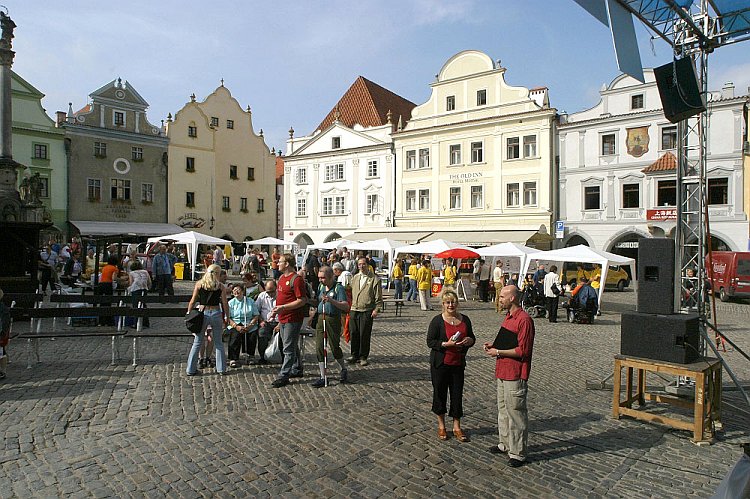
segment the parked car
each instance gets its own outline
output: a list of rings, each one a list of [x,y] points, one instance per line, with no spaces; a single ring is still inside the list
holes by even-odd
[[[615,287],[619,291],[624,291],[630,284],[630,277],[626,271],[620,266],[609,266],[607,273],[607,277],[605,285],[608,287]],[[576,286],[578,278],[578,263],[572,262],[566,262],[563,267],[564,269],[564,280],[573,288]],[[592,264],[582,264],[584,275],[590,280],[595,274],[596,265]]]
[[[708,255],[706,255],[705,267],[707,270],[707,277],[712,290],[719,295],[720,299],[724,302],[728,301],[733,297],[750,297],[750,252],[712,251],[710,260]]]

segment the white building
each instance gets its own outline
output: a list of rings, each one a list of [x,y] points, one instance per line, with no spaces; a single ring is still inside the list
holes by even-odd
[[[301,247],[326,242],[346,236],[362,239],[374,239],[384,236],[384,231],[393,221],[394,161],[391,136],[398,122],[404,123],[410,116],[413,103],[360,76],[311,135],[303,137],[294,137],[291,129],[284,164],[283,198],[285,205],[283,212],[283,238],[298,243]]]
[[[565,221],[564,246],[582,244],[636,258],[638,238],[667,235],[673,237],[676,220],[676,164],[677,126],[665,120],[653,71],[647,68],[645,85],[624,74],[615,78],[610,85],[602,88],[600,102],[591,109],[561,117],[559,128],[560,174],[560,218]],[[747,244],[748,220],[744,208],[743,177],[743,142],[745,135],[744,111],[748,96],[734,97],[734,86],[727,83],[721,91],[711,93],[709,103],[708,149],[707,168],[709,213],[714,249],[744,250]],[[697,137],[689,137],[689,143],[696,143]]]

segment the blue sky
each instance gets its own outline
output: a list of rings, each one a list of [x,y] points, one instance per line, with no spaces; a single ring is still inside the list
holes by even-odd
[[[461,50],[478,49],[503,62],[509,84],[529,87],[548,86],[552,107],[572,113],[597,104],[599,88],[618,75],[609,31],[571,0],[504,0],[479,2],[472,0],[290,1],[280,0],[269,2],[222,0],[211,2],[175,0],[113,2],[97,0],[5,0],[16,25],[14,70],[47,95],[43,103],[50,117],[73,101],[74,110],[85,106],[88,94],[118,76],[129,81],[150,104],[148,118],[154,125],[180,109],[194,92],[201,101],[219,85],[221,79],[244,108],[251,105],[255,130],[263,128],[268,146],[284,149],[290,125],[300,135],[311,132],[359,74],[419,104],[428,100],[431,82],[447,59]],[[720,48],[710,57],[710,88],[717,89],[726,81],[734,81],[737,93],[745,94],[750,83],[750,46],[746,43]],[[671,59],[671,49],[658,38],[651,43],[649,33],[638,27],[643,66],[662,65]]]

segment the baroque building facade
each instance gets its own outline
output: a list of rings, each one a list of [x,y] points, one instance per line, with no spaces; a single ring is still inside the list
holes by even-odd
[[[24,181],[28,183],[30,176],[38,175],[40,185],[40,201],[44,204],[45,212],[44,218],[53,223],[53,232],[59,237],[67,233],[67,158],[65,148],[65,134],[47,114],[41,103],[44,94],[17,74],[12,71],[11,90],[12,114],[12,147],[15,160],[27,167],[25,171],[19,172],[19,187]]]
[[[167,139],[159,127],[148,122],[146,114],[148,104],[130,83],[119,78],[106,84],[90,94],[90,103],[74,114],[71,106],[62,125],[68,140],[68,220],[73,221],[140,222],[153,223],[166,221],[167,191]]]
[[[284,162],[283,198],[286,204],[283,212],[284,238],[303,247],[345,237],[350,239],[369,240],[388,236],[394,213],[395,171],[392,137],[398,123],[406,123],[415,104],[371,81],[359,76],[311,135],[295,138],[291,130]]]
[[[253,128],[250,106],[245,111],[222,82],[203,102],[196,101],[195,95],[172,119],[170,114],[166,124],[166,132],[169,139],[169,221],[189,230],[195,229],[214,236],[236,241],[256,239],[267,236],[276,236],[276,157],[265,144],[262,128],[257,135]]]
[[[627,75],[620,75],[600,91],[601,101],[590,109],[562,117],[559,127],[561,220],[565,222],[565,234],[562,244],[566,246],[580,244],[637,258],[638,239],[642,237],[666,236],[673,237],[677,214],[676,188],[677,125],[665,120],[652,68],[643,71],[647,82],[641,83]],[[747,247],[748,223],[743,175],[743,151],[747,138],[745,115],[748,100],[747,96],[735,96],[733,85],[727,84],[719,91],[710,92],[708,103],[709,126],[708,131],[707,172],[708,206],[714,249],[743,250]],[[697,136],[688,136],[688,143],[697,143]]]
[[[416,107],[408,124],[393,136],[396,161],[396,182],[395,225],[391,238],[411,241],[442,238],[469,245],[483,245],[511,241],[546,249],[552,244],[549,234],[556,199],[555,144],[556,112],[549,104],[548,89],[544,87],[530,89],[508,85],[505,80],[506,69],[482,52],[470,50],[453,55],[443,66],[431,86],[432,94],[428,101]]]

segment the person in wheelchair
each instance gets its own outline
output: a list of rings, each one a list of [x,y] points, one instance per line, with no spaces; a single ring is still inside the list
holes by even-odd
[[[589,279],[584,276],[579,281],[578,285],[571,293],[571,297],[569,301],[563,305],[568,311],[568,318],[569,322],[582,323],[592,323],[598,309],[598,294],[589,283]]]

